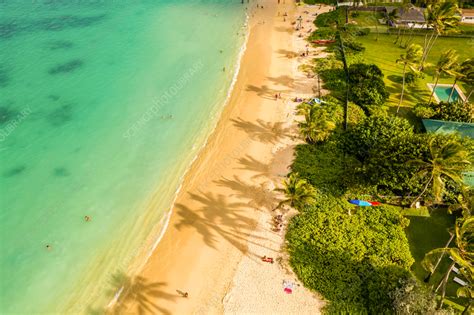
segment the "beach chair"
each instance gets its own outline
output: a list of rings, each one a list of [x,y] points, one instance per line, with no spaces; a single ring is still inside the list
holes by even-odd
[[[454,277],[453,281],[459,284],[464,287],[465,286],[467,286],[467,283],[464,281],[456,277]]]

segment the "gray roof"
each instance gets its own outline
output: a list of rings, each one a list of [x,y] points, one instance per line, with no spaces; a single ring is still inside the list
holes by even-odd
[[[424,23],[425,21],[424,14],[424,10],[423,8],[413,7],[414,6],[406,8],[391,6],[386,6],[385,8],[387,12],[387,14],[391,13],[394,10],[398,10],[397,14],[399,17],[397,20],[398,23],[407,23],[411,22],[420,23]]]
[[[424,23],[425,21],[423,10],[424,9],[412,7],[411,8],[404,9],[406,8],[400,8],[398,13],[400,22],[413,22]]]

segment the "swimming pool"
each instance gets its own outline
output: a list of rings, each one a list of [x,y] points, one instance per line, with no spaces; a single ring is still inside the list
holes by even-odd
[[[453,89],[452,85],[445,84],[441,84],[436,86],[434,90],[435,92],[434,94],[437,101],[440,102],[447,102],[451,93]],[[462,100],[464,99],[462,93],[457,85],[454,85],[454,90],[451,97],[450,102],[456,102],[459,100],[463,101]],[[429,84],[431,90],[433,89],[433,85]]]

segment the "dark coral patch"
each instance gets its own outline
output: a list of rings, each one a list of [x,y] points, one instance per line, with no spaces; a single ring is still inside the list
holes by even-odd
[[[54,126],[61,126],[68,122],[72,120],[73,114],[73,110],[72,105],[68,104],[60,107],[52,111],[48,116],[48,121]]]
[[[81,28],[100,23],[106,16],[104,13],[100,15],[84,17],[69,15],[41,19],[32,21],[26,20],[21,20],[19,23],[18,20],[10,21],[0,22],[0,39],[8,39],[23,33],[30,33],[40,31],[60,31],[73,28]]]
[[[2,87],[6,87],[9,83],[11,79],[6,69],[0,65],[0,88]]]
[[[62,167],[58,167],[53,170],[53,172],[54,176],[59,177],[66,177],[70,175],[70,173],[66,168]]]
[[[8,107],[4,106],[0,106],[0,125],[4,124],[10,121],[19,115],[19,112]]]
[[[19,32],[19,28],[17,24],[14,22],[6,22],[4,23],[0,23],[0,38],[4,38],[5,39],[13,37],[15,35]]]
[[[83,61],[79,59],[75,59],[66,63],[58,65],[54,67],[49,70],[49,74],[54,75],[64,73],[69,73],[74,71],[79,68],[83,65]]]
[[[22,166],[17,166],[8,170],[3,173],[3,177],[11,177],[19,175],[25,171],[26,170],[26,166],[24,165],[20,165]]]
[[[48,99],[52,100],[53,101],[58,101],[60,98],[60,96],[54,94],[50,94],[49,96],[48,94]]]
[[[57,40],[59,41],[55,41],[48,43],[48,48],[51,50],[62,50],[69,49],[73,47],[74,47],[74,43],[70,41],[64,40]]]
[[[90,26],[98,23],[105,18],[105,14],[100,15],[84,17],[68,15],[50,18],[40,20],[33,24],[36,29],[48,31],[60,31],[65,29],[74,28],[81,28]]]

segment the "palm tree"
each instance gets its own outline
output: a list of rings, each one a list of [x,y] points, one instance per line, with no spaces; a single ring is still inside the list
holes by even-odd
[[[390,26],[392,27],[396,25],[396,22],[399,18],[399,11],[396,7],[396,9],[394,9],[389,13],[387,15],[387,23],[390,28]],[[400,37],[400,32],[401,30],[398,26],[398,33],[396,39],[394,43],[395,44],[397,43]]]
[[[454,92],[457,81],[461,81],[467,83],[469,86],[469,84],[474,82],[474,60],[472,59],[466,59],[465,61],[461,63],[457,69],[455,69],[455,79],[448,99],[448,103],[449,103],[451,99]]]
[[[406,71],[408,67],[412,72],[416,73],[418,72],[417,67],[421,59],[423,54],[423,50],[421,46],[416,44],[411,44],[406,53],[401,55],[399,59],[398,58],[396,62],[403,65],[402,91],[397,109],[397,113],[398,113],[403,100],[405,85]]]
[[[450,214],[457,212],[461,212],[463,217],[466,218],[474,214],[471,212],[474,208],[474,194],[470,187],[465,185],[461,187],[461,190],[459,194],[456,198],[456,199],[455,203],[449,205],[448,210]]]
[[[349,73],[344,44],[343,40],[341,36],[341,32],[337,31],[336,35],[336,39],[338,44],[339,54],[340,52],[340,58],[343,63],[343,67],[345,75],[345,79],[346,83],[345,88],[345,94],[344,115],[344,130],[347,130],[348,126],[348,116],[349,100],[350,86]]]
[[[399,10],[407,11],[412,9],[414,7],[413,6],[410,2],[404,1],[401,6],[397,9],[396,9],[391,12],[394,16],[391,17],[389,13],[389,19],[393,18],[396,20],[401,17],[399,15],[400,11]],[[400,40],[399,45],[401,45],[404,36],[406,32],[407,27],[403,27],[403,33],[401,33],[402,27],[401,28],[399,24],[397,27],[398,28],[398,32],[396,40],[395,40],[394,44],[397,44]]]
[[[432,88],[432,92],[429,99],[428,104],[430,104],[436,88],[440,77],[442,74],[446,74],[450,76],[456,76],[455,68],[457,67],[457,63],[458,55],[456,51],[452,49],[449,49],[441,54],[440,58],[435,66],[435,83]]]
[[[448,101],[449,102],[451,98],[454,91],[455,84],[459,81],[460,81],[471,87],[474,85],[474,59],[466,59],[459,67],[456,72],[457,72],[453,86]],[[474,89],[471,88],[471,90],[468,95],[464,101],[464,103],[467,103],[474,90]]]
[[[314,203],[316,198],[316,189],[304,179],[300,179],[298,173],[292,173],[287,180],[283,182],[284,188],[276,189],[274,190],[284,193],[285,199],[280,202],[274,210],[278,209],[285,204],[287,204],[294,208],[298,209],[302,209],[305,205]]]
[[[439,255],[448,254],[453,261],[437,287],[435,291],[436,293],[441,288],[441,296],[439,308],[442,306],[445,294],[446,286],[451,272],[455,264],[458,264],[460,273],[462,274],[467,282],[467,286],[459,288],[456,295],[467,297],[471,299],[474,297],[474,289],[473,285],[474,267],[473,263],[474,259],[474,217],[458,219],[455,225],[455,247],[447,248],[449,247],[434,249],[426,254],[422,262],[423,267],[428,270],[433,271],[435,266],[434,262],[438,260]],[[470,301],[465,310],[465,311],[471,306]]]
[[[299,115],[303,116],[310,115],[314,111],[316,111],[316,108],[320,106],[319,105],[313,102],[301,102],[303,103],[299,103],[296,107],[296,114]]]
[[[429,142],[429,147],[430,155],[428,159],[422,160],[418,159],[410,162],[413,164],[421,166],[421,170],[418,174],[424,177],[430,176],[419,196],[415,199],[411,205],[412,208],[416,203],[426,192],[429,186],[432,185],[432,191],[436,202],[440,202],[444,193],[445,185],[445,180],[449,179],[460,186],[463,185],[462,173],[471,166],[471,158],[469,150],[464,146],[455,138],[451,137],[446,140],[439,141],[437,137],[433,137]]]
[[[444,252],[442,252],[439,256],[435,263],[433,267],[430,268],[429,273],[427,276],[426,278],[425,276],[424,282],[428,283],[431,277],[434,273],[442,260],[446,253]],[[453,240],[455,236],[455,235],[451,229],[448,230],[450,237],[445,246],[445,248],[448,248]]]
[[[425,16],[426,24],[433,27],[433,32],[428,40],[428,32],[425,37],[424,53],[420,67],[420,70],[422,70],[430,52],[434,45],[439,35],[446,32],[456,29],[459,23],[461,13],[457,3],[449,1],[444,2],[439,2],[432,4],[428,5],[425,11]]]
[[[323,141],[327,139],[331,133],[336,127],[335,123],[328,119],[326,111],[320,108],[313,107],[307,109],[304,121],[298,123],[299,128],[301,135],[305,138],[308,143],[315,143],[319,141]]]

